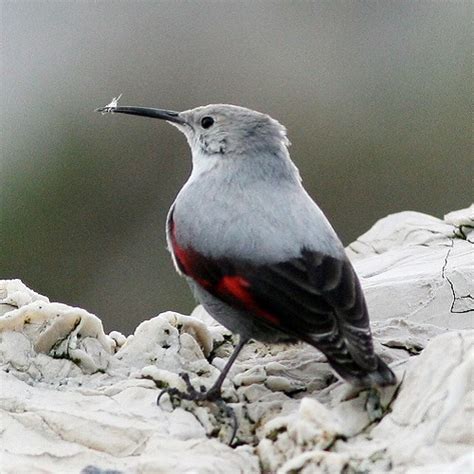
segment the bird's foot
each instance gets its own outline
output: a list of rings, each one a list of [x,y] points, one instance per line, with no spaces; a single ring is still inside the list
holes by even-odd
[[[384,409],[381,400],[381,392],[376,388],[374,387],[369,389],[367,396],[366,404],[366,408],[369,419],[371,422],[382,419],[384,413]]]
[[[174,409],[179,405],[179,401],[186,400],[197,402],[201,402],[201,401],[213,403],[218,407],[220,412],[227,416],[231,421],[231,435],[229,445],[231,445],[237,432],[238,424],[234,410],[222,398],[220,387],[214,386],[210,389],[206,391],[205,387],[201,386],[199,391],[194,388],[191,383],[187,373],[179,374],[186,385],[186,391],[182,391],[176,388],[167,388],[162,390],[157,399],[157,405],[160,405],[161,398],[167,393]]]
[[[206,391],[204,386],[201,386],[199,391],[192,386],[188,373],[181,373],[180,376],[186,385],[186,391],[182,391],[176,388],[169,388],[162,390],[157,399],[157,405],[159,405],[162,397],[166,394],[168,395],[173,405],[174,405],[174,399],[196,401],[204,401],[217,402],[221,397],[221,393],[219,388],[213,387],[207,391]]]

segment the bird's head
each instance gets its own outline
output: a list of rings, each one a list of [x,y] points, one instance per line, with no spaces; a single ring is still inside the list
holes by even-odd
[[[222,104],[217,104],[200,107],[182,112],[178,115],[184,119],[184,123],[173,123],[184,133],[193,152],[198,152],[209,155],[218,154],[224,156],[250,155],[263,152],[277,153],[289,144],[286,134],[286,129],[277,121],[273,119],[268,115],[238,106]]]
[[[103,112],[124,113],[162,119],[177,127],[186,137],[194,155],[198,154],[209,155],[219,155],[223,157],[230,157],[249,156],[262,153],[277,154],[286,148],[289,144],[285,127],[268,115],[238,106],[223,104],[216,104],[199,107],[181,112],[176,112],[167,110],[141,107],[120,107],[115,102],[110,105],[96,110]]]

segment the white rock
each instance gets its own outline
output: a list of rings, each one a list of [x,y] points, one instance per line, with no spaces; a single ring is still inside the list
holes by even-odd
[[[228,448],[229,421],[213,404],[185,402],[173,411],[168,400],[159,408],[155,403],[161,387],[185,388],[179,373],[187,371],[194,386],[210,387],[232,351],[236,339],[198,306],[190,317],[169,311],[139,325],[133,335],[126,337],[115,330],[106,336],[99,318],[81,309],[51,302],[16,280],[0,280],[0,473],[70,473],[97,474],[112,470],[125,473],[255,473],[264,472],[313,474],[349,472],[431,474],[472,472],[473,357],[473,299],[473,207],[446,215],[444,220],[408,211],[384,218],[348,248],[362,281],[371,312],[376,351],[395,369],[402,385],[381,390],[379,398],[366,391],[360,393],[335,378],[321,354],[302,342],[296,345],[249,343],[243,350],[223,388],[239,420],[238,438],[242,445],[235,449]]]
[[[372,320],[399,318],[454,329],[470,328],[473,324],[474,298],[471,290],[474,279],[474,262],[472,242],[459,237],[459,228],[453,222],[472,222],[472,208],[456,212],[456,218],[445,221],[414,212],[405,212],[389,216],[379,221],[369,230],[348,247],[348,252],[361,279],[365,292]]]
[[[257,366],[236,375],[233,379],[234,383],[238,386],[245,385],[250,385],[266,381],[267,376],[264,367],[260,366]]]
[[[460,331],[442,335],[434,339],[419,356],[409,361],[400,392],[393,403],[391,412],[371,432],[372,438],[391,441],[387,445],[388,454],[396,464],[402,464],[406,466],[422,465],[427,463],[453,461],[459,456],[469,453],[474,445],[474,435],[472,422],[466,422],[466,417],[471,415],[474,387],[473,377],[474,369],[474,331]]]
[[[451,463],[431,464],[410,468],[406,472],[406,474],[433,474],[437,473],[442,474],[472,474],[474,471],[474,457],[472,453],[468,453],[461,457],[457,460]]]
[[[127,340],[127,339],[123,334],[118,331],[112,331],[109,333],[109,337],[115,342],[115,349],[117,350],[123,346]]]
[[[33,366],[32,359],[42,354],[47,354],[57,359],[65,359],[76,362],[81,369],[90,373],[100,370],[106,370],[110,360],[114,345],[113,340],[104,333],[100,319],[84,310],[57,303],[50,303],[39,298],[34,301],[4,314],[0,319],[0,332],[11,335],[0,340],[0,349],[6,353],[4,360],[13,365]]]
[[[37,293],[30,289],[18,279],[13,279],[11,280],[0,280],[0,304],[8,305],[19,308],[34,301],[50,302],[48,298]]]
[[[307,451],[286,461],[282,466],[277,469],[277,474],[292,474],[296,472],[303,474],[339,474],[345,470],[349,463],[349,459],[347,455],[343,455],[336,453],[316,449],[311,451]]]
[[[448,223],[453,225],[457,227],[464,227],[474,228],[474,204],[471,204],[471,206],[465,209],[450,212],[444,216],[444,220]]]

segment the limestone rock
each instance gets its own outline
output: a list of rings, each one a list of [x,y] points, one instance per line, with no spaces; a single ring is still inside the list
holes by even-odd
[[[190,317],[169,311],[140,324],[133,335],[127,337],[115,331],[105,335],[100,319],[84,310],[49,301],[17,280],[0,280],[0,473],[82,473],[86,474],[139,473],[327,473],[386,472],[420,474],[473,472],[473,416],[474,315],[473,208],[452,212],[442,220],[418,213],[406,212],[384,218],[347,249],[361,277],[370,308],[376,350],[394,369],[401,383],[378,392],[356,390],[336,379],[321,353],[302,343],[291,345],[250,342],[244,349],[224,386],[224,394],[239,420],[238,448],[227,447],[230,420],[212,404],[184,402],[174,411],[168,401],[155,405],[161,389],[170,387],[184,388],[179,373],[188,372],[193,385],[210,387],[233,349],[234,337],[198,306]]]
[[[366,233],[349,246],[347,250],[361,279],[366,296],[372,320],[399,318],[454,329],[462,329],[472,327],[472,316],[474,309],[474,295],[472,291],[474,276],[473,240],[469,240],[474,228],[474,206],[448,214],[444,220],[439,219],[416,212],[404,212],[389,216],[379,221]]]

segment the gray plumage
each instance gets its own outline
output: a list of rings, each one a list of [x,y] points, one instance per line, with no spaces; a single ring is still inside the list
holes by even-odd
[[[185,134],[192,151],[193,168],[190,177],[178,195],[168,215],[167,232],[168,244],[178,271],[185,275],[196,296],[212,316],[244,340],[251,338],[267,342],[300,339],[320,349],[338,374],[353,384],[363,386],[395,384],[395,375],[374,352],[366,304],[359,281],[336,234],[322,212],[303,188],[298,170],[289,157],[286,129],[268,115],[232,105],[210,105],[178,113],[156,109],[116,107],[113,112],[150,116],[167,120]]]
[[[269,116],[240,107],[225,105],[212,105],[181,113],[194,127],[184,124],[173,124],[185,134],[192,149],[193,170],[187,182],[176,198],[174,206],[175,219],[180,223],[178,229],[180,241],[185,245],[212,257],[231,256],[238,258],[249,255],[259,263],[267,263],[298,256],[302,246],[324,252],[329,255],[343,257],[344,250],[337,236],[322,212],[303,188],[298,170],[289,157],[286,129]],[[210,130],[199,130],[199,117],[212,116],[218,119]]]

